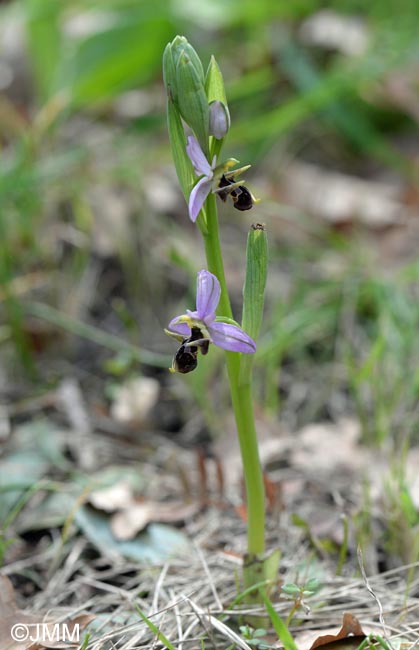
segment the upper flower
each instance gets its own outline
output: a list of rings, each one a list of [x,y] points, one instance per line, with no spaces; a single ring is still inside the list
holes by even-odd
[[[197,139],[193,136],[189,136],[186,148],[187,155],[192,163],[196,175],[200,177],[190,193],[188,205],[190,219],[195,222],[210,192],[217,193],[224,202],[227,196],[231,196],[235,208],[239,210],[248,210],[258,201],[244,186],[242,181],[236,181],[234,177],[239,175],[248,169],[250,164],[232,171],[228,171],[238,163],[234,158],[230,158],[218,166],[216,156],[213,157],[212,164],[209,163]]]
[[[210,342],[225,350],[246,353],[254,353],[256,349],[256,344],[238,325],[217,321],[215,313],[221,294],[220,284],[216,276],[205,270],[201,270],[197,275],[196,311],[187,310],[186,314],[178,316],[171,320],[168,326],[169,333],[177,334],[186,339],[191,337],[192,330],[198,329],[202,336],[201,340]],[[196,344],[196,338],[189,343]]]

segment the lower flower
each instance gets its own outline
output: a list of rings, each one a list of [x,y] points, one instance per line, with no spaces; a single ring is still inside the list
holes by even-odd
[[[187,312],[171,320],[166,331],[170,335],[179,340],[181,344],[173,360],[172,371],[184,373],[190,372],[196,368],[199,350],[203,355],[207,354],[210,342],[225,350],[250,354],[256,352],[256,343],[238,325],[216,319],[215,312],[218,305],[221,293],[221,288],[217,277],[204,269],[198,273],[197,280],[196,310]]]

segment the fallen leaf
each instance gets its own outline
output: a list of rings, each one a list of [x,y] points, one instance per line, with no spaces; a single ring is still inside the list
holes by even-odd
[[[65,626],[61,624],[61,615],[59,625],[43,614],[31,614],[17,608],[14,588],[10,580],[5,576],[0,576],[0,650],[40,650],[79,647],[79,640],[70,641],[76,626],[82,631],[95,617],[89,614],[83,614],[64,622]],[[47,643],[35,640],[34,635],[38,634],[41,624],[44,631],[41,635],[53,639]],[[60,631],[69,636],[66,642],[64,636],[60,638]]]
[[[124,508],[132,504],[134,497],[132,487],[128,481],[122,480],[109,487],[91,492],[89,499],[90,503],[96,508],[110,513],[122,508]]]
[[[342,419],[335,423],[325,423],[311,424],[302,428],[298,435],[299,443],[292,452],[292,464],[301,469],[305,469],[314,472],[321,472],[330,471],[331,468],[340,469],[356,470],[365,465],[368,459],[365,452],[359,444],[360,432],[360,425],[356,420]]]
[[[128,481],[121,480],[107,488],[94,491],[90,494],[89,501],[96,509],[109,513],[114,513],[110,520],[110,527],[115,538],[120,541],[134,539],[138,533],[144,530],[149,523],[178,523],[190,518],[199,511],[200,506],[197,502],[187,503],[176,501],[168,502],[140,501],[135,496],[133,488]]]
[[[311,650],[321,647],[324,649],[337,650],[341,648],[347,649],[352,647],[357,648],[366,637],[357,618],[350,613],[346,612],[343,616],[343,622],[340,631],[336,634],[329,634],[320,636],[315,640],[310,649]]]
[[[55,640],[40,643],[35,643],[29,646],[28,650],[55,650],[75,647],[79,647],[79,643],[75,641],[74,643],[69,642],[69,639],[78,636],[80,642],[82,640],[81,633],[90,622],[95,619],[95,616],[90,614],[83,614],[63,623],[63,638]],[[50,632],[50,636],[53,638],[57,629],[56,624],[52,623],[47,626]],[[77,634],[76,625],[79,629]]]
[[[75,516],[75,522],[94,546],[106,557],[117,560],[127,558],[136,561],[147,562],[158,564],[176,554],[190,553],[191,548],[189,540],[183,532],[167,525],[154,523],[149,524],[146,529],[133,540],[116,540],[110,526],[109,517],[83,505],[77,512]]]
[[[193,516],[199,511],[200,507],[198,503],[191,503],[175,502],[163,503],[147,501],[142,503],[135,503],[115,514],[111,519],[111,529],[114,535],[117,540],[128,540],[132,539],[150,523],[176,523],[181,522]]]
[[[149,377],[138,377],[130,379],[118,388],[116,392],[115,399],[111,407],[111,414],[117,421],[125,424],[136,423],[142,423],[146,421],[157,402],[160,389],[160,385],[157,380]]]

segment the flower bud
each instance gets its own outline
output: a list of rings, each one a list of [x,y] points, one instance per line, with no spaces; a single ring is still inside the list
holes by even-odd
[[[186,48],[179,55],[178,59],[173,58],[175,63],[176,83],[177,103],[182,117],[194,132],[205,154],[208,155],[209,119],[209,111],[208,102],[203,82],[203,75],[199,71],[191,58]]]
[[[179,90],[176,81],[176,67],[181,57],[185,54],[195,70],[197,77],[204,86],[205,83],[203,67],[198,55],[194,49],[189,43],[185,37],[181,36],[176,36],[176,38],[166,46],[163,56],[163,78],[166,89],[171,98],[176,102],[178,98]]]
[[[230,127],[230,117],[228,109],[223,102],[215,100],[209,104],[209,133],[214,136],[218,141],[225,137]]]
[[[171,47],[173,59],[175,67],[176,67],[180,58],[184,52],[194,68],[200,82],[204,85],[205,81],[202,63],[196,51],[190,44],[184,36],[177,36],[172,42]]]

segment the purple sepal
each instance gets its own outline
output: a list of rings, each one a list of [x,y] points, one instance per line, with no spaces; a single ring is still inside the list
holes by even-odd
[[[201,270],[197,276],[197,281],[196,302],[197,312],[199,319],[205,322],[207,321],[210,323],[215,320],[215,311],[220,300],[221,290],[220,284],[216,276],[205,270]]]
[[[188,206],[189,212],[189,216],[192,222],[195,222],[204,203],[211,190],[212,181],[207,179],[204,175],[203,179],[202,177],[193,188],[190,195],[189,200]]]
[[[225,350],[246,353],[254,353],[256,350],[256,344],[241,328],[235,325],[221,322],[213,322],[208,328],[209,333],[214,344]]]
[[[197,140],[194,136],[188,136],[188,142],[186,148],[187,153],[193,165],[196,175],[199,176],[203,175],[207,177],[212,177],[213,171],[210,164],[206,158]]]

